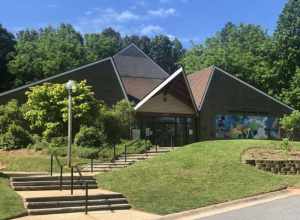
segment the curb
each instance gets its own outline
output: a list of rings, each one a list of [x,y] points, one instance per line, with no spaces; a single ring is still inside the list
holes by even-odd
[[[257,200],[267,199],[278,196],[283,195],[289,194],[290,192],[286,186],[285,186],[266,193],[254,195],[254,196],[244,198],[231,201],[217,204],[199,208],[193,209],[186,211],[170,214],[169,214],[157,219],[158,220],[170,220],[179,219],[185,217],[190,217],[197,214],[202,214],[206,212],[212,211],[228,207],[245,203],[250,202],[259,201]]]

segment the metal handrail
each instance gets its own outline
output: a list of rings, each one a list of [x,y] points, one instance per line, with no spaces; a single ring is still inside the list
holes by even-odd
[[[53,176],[53,157],[55,158],[56,162],[60,168],[59,184],[59,188],[61,192],[63,188],[62,186],[63,184],[63,166],[58,158],[57,154],[55,152],[51,154],[50,159],[50,176]]]
[[[84,181],[82,173],[79,167],[79,164],[75,164],[77,165],[71,166],[71,195],[73,195],[74,179],[74,167],[75,169],[79,175],[79,181],[81,185],[83,190],[85,190],[85,214],[88,214],[88,197],[89,193],[88,192],[89,188],[88,185],[88,181]],[[84,184],[84,188],[83,186]]]

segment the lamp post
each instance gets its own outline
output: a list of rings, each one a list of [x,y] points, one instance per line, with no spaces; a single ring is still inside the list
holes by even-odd
[[[73,80],[69,80],[66,84],[66,88],[68,91],[68,140],[67,157],[67,163],[70,168],[71,166],[71,156],[72,150],[71,152],[72,138],[72,91],[76,90],[75,89],[75,83]]]

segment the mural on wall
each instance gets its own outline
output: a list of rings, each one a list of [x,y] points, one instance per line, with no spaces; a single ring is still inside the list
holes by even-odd
[[[274,117],[265,116],[241,115],[216,115],[216,138],[231,138],[236,139],[240,138],[253,139],[266,139],[271,138],[276,139],[280,138],[279,127],[279,119]]]

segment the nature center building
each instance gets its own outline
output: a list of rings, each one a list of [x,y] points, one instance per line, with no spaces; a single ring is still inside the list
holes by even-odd
[[[136,113],[136,121],[132,131],[133,138],[146,138],[151,140],[153,144],[157,144],[161,146],[179,146],[200,140],[217,139],[252,138],[261,139],[280,139],[279,118],[292,112],[292,108],[241,80],[217,67],[213,66],[187,76],[181,68],[170,74],[165,71],[135,45],[131,44],[113,56],[27,85],[22,86],[0,94],[0,104],[4,104],[11,99],[16,99],[21,102],[25,102],[25,92],[28,88],[45,82],[64,83],[71,79],[78,81],[85,80],[93,88],[96,98],[104,101],[107,105],[112,105],[123,99],[133,102]]]

